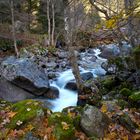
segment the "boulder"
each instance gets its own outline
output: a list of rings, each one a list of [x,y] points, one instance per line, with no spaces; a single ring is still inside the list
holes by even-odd
[[[65,88],[71,90],[76,91],[77,90],[77,86],[75,82],[73,81],[69,81],[65,86]]]
[[[84,72],[86,73],[82,73],[81,76],[82,80],[87,81],[85,80],[89,80],[93,78],[93,74],[90,72]]]
[[[25,58],[16,59],[15,57],[9,57],[1,63],[1,67],[0,70],[2,77],[3,77],[7,80],[11,82],[25,90],[30,92],[36,95],[41,95],[48,90],[49,86],[49,83],[48,78],[43,69],[40,68],[40,70],[38,67],[31,59]]]
[[[58,58],[63,59],[68,57],[68,53],[64,51],[59,51],[57,52]]]
[[[51,99],[54,99],[59,97],[59,90],[55,87],[51,86],[47,92],[45,94],[44,92],[44,97]]]
[[[35,96],[30,93],[26,91],[24,91],[24,90],[9,82],[3,78],[0,78],[0,98],[6,100],[6,101],[15,102],[22,100],[28,99],[30,98],[34,98]]]
[[[102,51],[100,55],[100,56],[107,59],[112,58],[116,56],[120,55],[120,51],[119,47],[116,47],[118,46],[114,44],[110,44],[106,46],[105,45],[102,49]]]
[[[106,129],[107,131],[108,126],[110,121],[106,115],[99,111],[99,109],[97,109],[97,108],[93,106],[88,105],[84,107],[83,113],[81,118],[81,122],[80,122],[82,129],[88,136],[95,137],[104,137],[105,131]]]

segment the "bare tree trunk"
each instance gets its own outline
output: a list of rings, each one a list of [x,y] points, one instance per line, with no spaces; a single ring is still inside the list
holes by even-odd
[[[75,53],[75,48],[73,46],[73,37],[74,39],[73,35],[74,37],[71,20],[70,17],[71,19],[70,9],[68,6],[67,9],[65,12],[65,26],[66,36],[66,40],[68,47],[69,54],[69,58],[72,69],[73,74],[75,78],[77,87],[78,88],[78,92],[80,95],[83,91],[84,85],[82,79],[80,75],[80,71],[78,66],[77,59]]]
[[[15,26],[14,12],[14,5],[13,0],[11,0],[11,14],[12,18],[11,16],[12,20],[12,30],[14,43],[15,52],[17,57],[19,57],[19,53],[17,47],[16,39]]]
[[[55,14],[54,5],[54,1],[52,0],[52,36],[51,34],[52,38],[50,39],[52,39],[51,43],[53,47],[55,44],[54,36],[55,28]]]
[[[30,31],[31,18],[32,5],[32,1],[30,0],[28,0],[28,28]]]
[[[133,34],[134,30],[134,25],[132,23],[133,19],[133,15],[132,11],[131,11],[134,5],[132,4],[134,4],[134,0],[124,0],[125,7],[126,13],[128,16],[129,14],[128,21],[128,27],[127,25],[128,29],[128,34],[130,42],[130,44],[134,47],[135,47],[135,43],[134,34],[133,36],[134,32]]]
[[[48,45],[50,45],[51,39],[51,29],[50,16],[50,10],[49,6],[50,4],[50,0],[47,0],[47,13],[48,27]]]
[[[84,88],[83,82],[81,77],[80,72],[77,61],[77,58],[75,54],[75,47],[71,45],[73,44],[71,42],[69,45],[68,43],[69,57],[70,62],[72,69],[72,71],[76,81],[76,84],[78,89],[78,93],[80,93],[80,95],[83,91],[83,86]]]

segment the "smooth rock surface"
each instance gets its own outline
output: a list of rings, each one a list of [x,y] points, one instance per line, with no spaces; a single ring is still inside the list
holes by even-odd
[[[91,136],[98,137],[104,137],[105,130],[107,130],[109,124],[109,120],[107,116],[101,112],[96,107],[87,105],[84,109],[83,112],[81,119],[81,126],[83,130],[87,135],[93,137]]]
[[[30,93],[26,91],[24,91],[24,90],[9,82],[3,78],[0,78],[0,98],[6,100],[6,101],[15,102],[22,100],[28,99],[30,98],[34,98],[35,96]]]
[[[49,86],[49,83],[48,78],[43,69],[40,68],[40,70],[38,67],[31,59],[25,58],[16,59],[15,57],[10,57],[1,63],[1,67],[0,70],[2,77],[3,77],[7,80],[24,89],[30,92],[31,92],[36,95],[41,95],[48,90]]]

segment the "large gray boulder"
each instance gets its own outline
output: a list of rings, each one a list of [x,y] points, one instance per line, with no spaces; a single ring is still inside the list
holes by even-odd
[[[100,137],[104,137],[105,130],[107,130],[109,124],[109,120],[107,116],[101,112],[100,113],[99,109],[93,106],[88,105],[84,107],[83,113],[81,118],[81,122],[80,122],[82,130],[89,136]]]
[[[7,80],[24,89],[36,95],[41,95],[48,90],[49,86],[49,83],[48,78],[43,69],[40,68],[40,70],[38,67],[31,59],[25,58],[16,59],[15,57],[8,57],[7,59],[2,62],[0,68],[1,76],[5,78]]]
[[[13,84],[9,82],[3,78],[0,77],[0,99],[4,99],[4,100],[12,102],[16,102],[22,100],[28,99],[30,98],[34,98],[35,96],[28,92],[27,92]]]
[[[119,47],[115,44],[110,44],[105,46],[104,46],[100,49],[102,50],[100,55],[98,56],[100,56],[107,59],[119,56],[120,55],[120,51]]]

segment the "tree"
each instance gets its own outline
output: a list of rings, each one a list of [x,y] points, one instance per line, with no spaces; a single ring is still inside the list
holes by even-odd
[[[14,43],[15,52],[17,57],[19,57],[19,53],[17,47],[16,38],[15,25],[14,12],[14,4],[13,0],[11,0],[11,11],[12,25],[12,30]]]
[[[72,14],[72,9],[71,9],[69,1],[67,1],[65,10],[65,23],[66,39],[67,45],[69,53],[69,58],[72,69],[72,71],[74,75],[76,82],[77,87],[78,89],[78,93],[82,94],[80,93],[83,92],[83,87],[84,87],[82,79],[80,75],[80,71],[78,66],[77,59],[75,53],[75,46],[72,45],[74,45],[73,43],[75,39],[75,35],[74,32],[76,27],[75,22],[72,21],[76,21],[72,19],[73,12]]]

